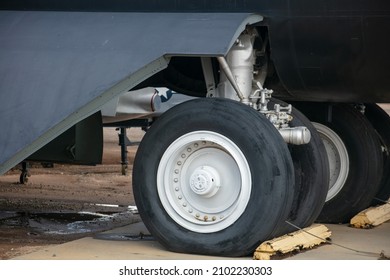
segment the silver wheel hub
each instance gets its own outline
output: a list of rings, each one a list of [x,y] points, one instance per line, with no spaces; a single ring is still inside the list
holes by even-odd
[[[236,144],[223,135],[209,131],[195,131],[184,135],[174,141],[165,151],[160,161],[157,172],[157,190],[162,205],[167,214],[179,225],[191,231],[203,233],[217,232],[230,226],[244,213],[251,194],[251,174],[248,162],[242,152]]]
[[[349,158],[347,149],[344,143],[340,137],[332,130],[328,127],[324,125],[317,123],[313,123],[319,134],[324,143],[328,158],[329,162],[330,174],[330,180],[328,193],[326,199],[328,201],[335,197],[342,189],[348,177],[349,171]]]

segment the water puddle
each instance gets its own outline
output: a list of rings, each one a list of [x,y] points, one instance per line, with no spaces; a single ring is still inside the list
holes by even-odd
[[[85,234],[99,232],[117,227],[128,225],[133,223],[139,221],[138,215],[135,215],[136,209],[129,207],[127,211],[123,212],[112,213],[78,212],[52,212],[48,213],[28,212],[22,212],[0,211],[0,228],[17,228],[19,227],[28,228],[30,233],[53,235]]]
[[[141,232],[138,234],[116,233],[99,233],[95,235],[96,240],[97,239],[115,241],[151,241],[155,240],[153,236],[149,234],[144,234]]]

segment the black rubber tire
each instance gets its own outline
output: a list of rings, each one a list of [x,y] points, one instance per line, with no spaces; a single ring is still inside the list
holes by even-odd
[[[28,172],[22,172],[20,175],[19,179],[19,183],[22,184],[27,184],[29,179]]]
[[[290,123],[291,127],[305,126],[311,132],[311,138],[309,144],[299,145],[289,145],[289,149],[292,157],[295,171],[295,180],[296,192],[294,196],[293,205],[288,220],[294,225],[300,228],[304,228],[310,226],[318,217],[321,212],[325,202],[329,185],[329,164],[326,150],[322,140],[316,129],[312,124],[308,118],[297,109],[293,108],[292,113],[293,119]],[[272,99],[269,104],[269,108],[273,108],[273,104],[277,103],[286,106],[287,104],[281,100]],[[282,234],[298,229],[288,224],[287,224]]]
[[[350,218],[362,210],[368,207],[378,190],[383,168],[381,147],[379,140],[375,131],[365,116],[353,106],[349,104],[306,103],[296,103],[295,105],[313,122],[321,123],[334,131],[339,136],[346,146],[349,158],[349,170],[347,178],[340,191],[331,199],[326,202],[320,215],[317,222],[340,223],[349,222]]]
[[[133,180],[133,189],[137,207],[144,223],[154,237],[169,250],[177,252],[227,256],[242,256],[251,254],[259,243],[273,237],[285,223],[291,208],[294,191],[294,172],[292,160],[288,148],[279,133],[267,119],[256,111],[245,105],[228,99],[207,98],[189,101],[176,106],[165,113],[155,122],[147,132],[140,144],[134,161]],[[168,147],[178,138],[194,131],[203,131],[214,132],[226,137],[235,143],[245,157],[250,168],[250,174],[252,185],[249,199],[243,214],[231,225],[216,232],[204,233],[189,230],[175,222],[162,205],[157,188],[157,174],[160,161]]]
[[[390,195],[390,117],[381,107],[376,104],[365,104],[365,115],[372,125],[377,132],[383,149],[383,173],[378,193],[375,196],[371,204],[372,205],[376,205],[385,203],[389,199]]]

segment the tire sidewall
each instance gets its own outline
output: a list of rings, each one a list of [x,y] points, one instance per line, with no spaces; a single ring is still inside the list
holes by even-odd
[[[341,139],[345,145],[349,158],[349,172],[345,183],[340,191],[333,198],[326,202],[322,211],[317,221],[322,222],[341,223],[348,222],[351,217],[360,211],[368,207],[379,187],[379,183],[382,176],[382,158],[379,141],[373,128],[364,115],[350,104],[322,104],[304,103],[300,105],[304,113],[308,116],[311,121],[320,123],[326,126],[335,132]]]
[[[171,250],[181,252],[184,248],[194,253],[239,255],[248,254],[259,241],[272,237],[280,226],[282,219],[286,218],[288,208],[292,201],[288,196],[292,193],[286,190],[286,185],[292,183],[291,165],[281,162],[280,155],[270,152],[277,150],[282,153],[286,153],[287,147],[280,138],[275,140],[277,133],[274,137],[264,136],[274,129],[268,121],[255,111],[246,113],[245,117],[227,111],[225,107],[233,107],[237,110],[243,112],[248,110],[247,106],[231,101],[215,99],[211,102],[193,102],[191,106],[184,105],[171,111],[156,122],[145,136],[140,146],[135,160],[134,177],[135,189],[134,193],[138,207],[142,209],[141,216],[148,228],[153,228],[154,236],[165,246]],[[203,234],[190,231],[175,223],[165,211],[158,194],[156,180],[157,172],[160,159],[169,145],[179,137],[187,133],[201,130],[212,131],[225,136],[237,145],[247,159],[251,171],[252,187],[250,198],[243,214],[230,226],[218,232]],[[245,119],[250,115],[257,124],[250,131],[243,123],[252,121]],[[172,239],[165,235],[175,232],[176,242],[172,243]],[[254,147],[252,139],[259,139],[260,144]],[[192,116],[196,114],[196,120],[190,120],[186,116]],[[242,247],[244,251],[238,252],[234,248]],[[210,120],[210,109],[214,117]],[[253,211],[259,209],[260,204],[263,211]],[[153,146],[153,151],[145,150]],[[202,106],[195,110],[191,107]],[[193,114],[187,110],[194,110]],[[141,154],[143,159],[138,158]]]

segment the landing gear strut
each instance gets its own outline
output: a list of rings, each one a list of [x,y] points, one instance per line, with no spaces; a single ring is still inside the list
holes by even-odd
[[[29,171],[29,163],[25,161],[22,162],[22,166],[21,173],[19,179],[20,184],[26,184],[28,181],[28,179],[31,175]]]
[[[128,152],[127,150],[127,146],[131,145],[131,143],[126,134],[127,127],[120,127],[116,129],[120,131],[119,135],[118,133],[119,140],[119,144],[121,148],[121,173],[122,175],[126,175],[128,166],[128,160],[127,156]]]

